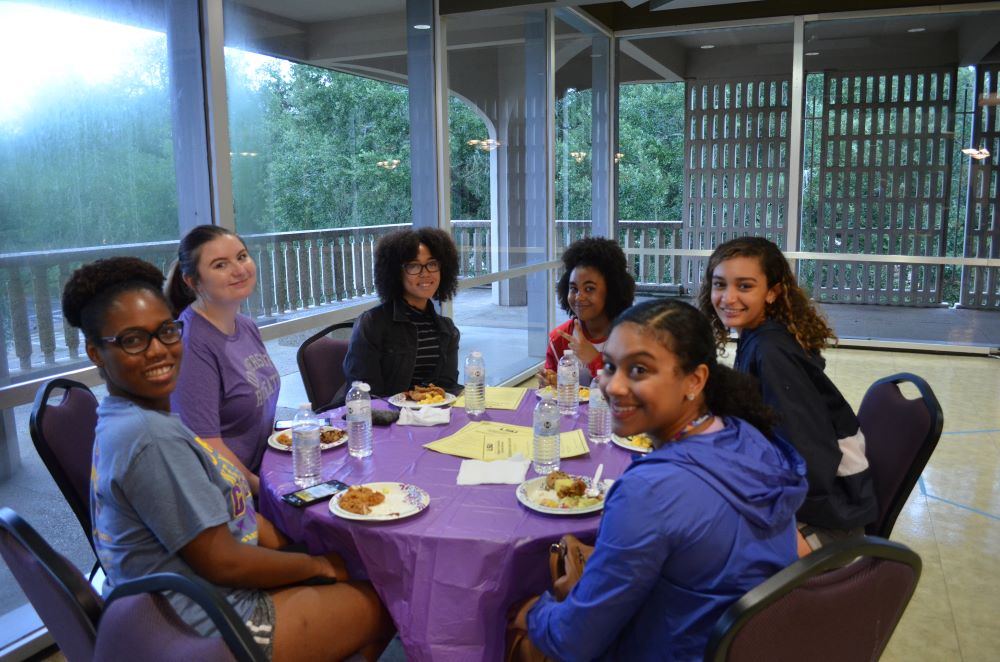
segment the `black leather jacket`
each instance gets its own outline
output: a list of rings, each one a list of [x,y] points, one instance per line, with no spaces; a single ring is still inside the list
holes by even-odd
[[[417,327],[407,318],[403,301],[392,301],[366,311],[355,323],[348,352],[343,365],[347,385],[338,396],[341,401],[352,381],[358,380],[368,382],[373,395],[387,397],[411,388],[417,349]],[[433,313],[440,333],[439,339],[441,360],[436,367],[435,373],[427,381],[443,388],[450,393],[458,394],[462,389],[458,382],[458,351],[460,334],[451,319]]]

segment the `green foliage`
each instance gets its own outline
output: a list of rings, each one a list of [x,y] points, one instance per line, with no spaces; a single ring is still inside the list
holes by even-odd
[[[684,169],[684,83],[626,84],[619,88],[619,152],[623,154],[619,164],[619,218],[626,220],[682,220]]]
[[[0,127],[0,252],[10,252],[149,241],[177,237],[177,211],[170,106],[165,85],[165,39],[157,39],[140,48],[122,76],[107,83],[89,83],[75,78],[49,79],[32,101],[31,111]]]

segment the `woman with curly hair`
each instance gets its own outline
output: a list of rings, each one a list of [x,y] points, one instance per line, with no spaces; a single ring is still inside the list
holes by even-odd
[[[459,262],[457,248],[447,231],[429,228],[399,230],[382,237],[375,247],[375,286],[382,304],[364,313],[355,323],[347,355],[344,361],[345,386],[334,402],[342,401],[346,386],[357,380],[370,384],[372,394],[390,396],[415,386],[433,384],[455,395],[461,390],[458,380],[458,352],[460,333],[451,320],[438,314],[431,300],[447,301],[457,293]]]
[[[791,443],[805,458],[808,470],[809,494],[798,514],[800,531],[813,550],[839,537],[863,535],[865,526],[877,517],[877,506],[865,451],[865,440],[854,411],[824,371],[825,362],[819,352],[837,337],[798,283],[779,247],[761,237],[742,237],[720,244],[710,257],[699,297],[699,306],[712,322],[718,349],[722,351],[732,329],[739,334],[734,368],[757,378],[764,400],[778,413],[777,436]]]
[[[219,226],[201,224],[188,232],[179,243],[178,256],[167,279],[166,294],[175,315],[186,326],[183,341],[185,357],[171,403],[183,422],[206,442],[216,448],[242,471],[256,494],[259,488],[258,471],[274,422],[280,387],[280,376],[269,355],[254,321],[238,311],[254,291],[257,283],[256,265],[244,242],[235,232]]]
[[[267,657],[277,660],[342,659],[356,652],[375,660],[392,634],[392,623],[369,582],[351,581],[337,555],[318,556],[279,551],[289,541],[267,520],[255,512],[248,482],[241,471],[214,447],[200,438],[170,412],[170,397],[180,374],[184,323],[174,318],[162,291],[163,275],[155,266],[135,258],[119,257],[86,264],[74,272],[63,290],[62,307],[67,321],[84,332],[87,354],[99,369],[109,394],[99,406],[91,475],[91,505],[94,545],[107,576],[104,593],[123,582],[160,571],[199,576],[215,585],[253,634]],[[168,597],[179,617],[204,636],[215,630],[202,609],[185,597],[174,593]]]
[[[576,584],[570,574],[556,581],[553,590],[527,602],[517,613],[513,628],[526,631],[531,644],[552,660],[702,660],[710,631],[726,609],[742,595],[796,559],[795,512],[806,493],[803,460],[787,443],[766,438],[772,415],[746,376],[718,363],[711,328],[703,315],[689,304],[674,300],[655,300],[638,304],[616,317],[603,353],[606,366],[600,385],[611,407],[614,433],[624,436],[646,433],[653,439],[653,451],[633,461],[608,492],[596,542]]]
[[[611,327],[611,321],[620,313],[632,305],[635,291],[634,279],[629,272],[624,252],[614,240],[590,236],[573,242],[562,254],[564,271],[556,286],[560,306],[571,318],[550,332],[544,367],[538,376],[541,385],[555,385],[558,360],[566,349],[572,349],[580,364],[580,384],[589,385],[603,364],[601,353]]]

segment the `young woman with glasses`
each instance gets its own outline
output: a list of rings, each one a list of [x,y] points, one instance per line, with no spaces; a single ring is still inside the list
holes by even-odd
[[[177,259],[168,278],[166,293],[175,315],[185,326],[184,344],[185,360],[171,402],[182,421],[205,441],[217,449],[243,472],[256,495],[259,487],[258,473],[268,436],[272,433],[280,385],[280,376],[267,352],[255,323],[239,311],[241,306],[254,292],[256,285],[256,266],[241,238],[232,231],[218,226],[200,225],[191,230],[180,242]]]
[[[342,659],[358,651],[368,659],[376,659],[393,632],[390,618],[369,583],[350,581],[341,558],[277,551],[289,543],[271,523],[255,512],[247,481],[240,470],[170,413],[171,395],[179,378],[185,325],[174,318],[161,289],[164,278],[158,268],[139,259],[121,257],[93,262],[75,271],[64,288],[62,306],[67,322],[83,331],[88,356],[100,370],[109,394],[99,405],[91,478],[91,508],[94,544],[107,575],[105,594],[122,582],[160,571],[197,575],[214,584],[251,631],[269,659]],[[215,630],[203,611],[182,595],[168,596],[179,617],[205,636]]]
[[[375,250],[375,285],[382,304],[364,313],[355,324],[344,368],[347,385],[356,380],[368,382],[374,395],[390,396],[418,385],[434,384],[454,394],[461,391],[458,381],[458,360],[459,332],[451,320],[436,313],[432,299],[442,302],[451,299],[457,291],[458,269],[458,252],[449,234],[439,229],[422,228],[395,232],[380,239]],[[343,393],[336,400],[343,399]]]

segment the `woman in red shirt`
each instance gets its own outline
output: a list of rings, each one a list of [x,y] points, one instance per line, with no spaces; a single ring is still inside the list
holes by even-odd
[[[628,269],[625,254],[615,240],[589,237],[573,242],[562,255],[564,271],[556,286],[560,306],[570,315],[570,319],[553,329],[549,335],[549,345],[543,370],[538,373],[540,385],[555,385],[557,364],[565,349],[572,349],[580,362],[580,383],[588,386],[603,364],[601,352],[609,333],[612,319],[633,304],[635,288],[634,280]]]

